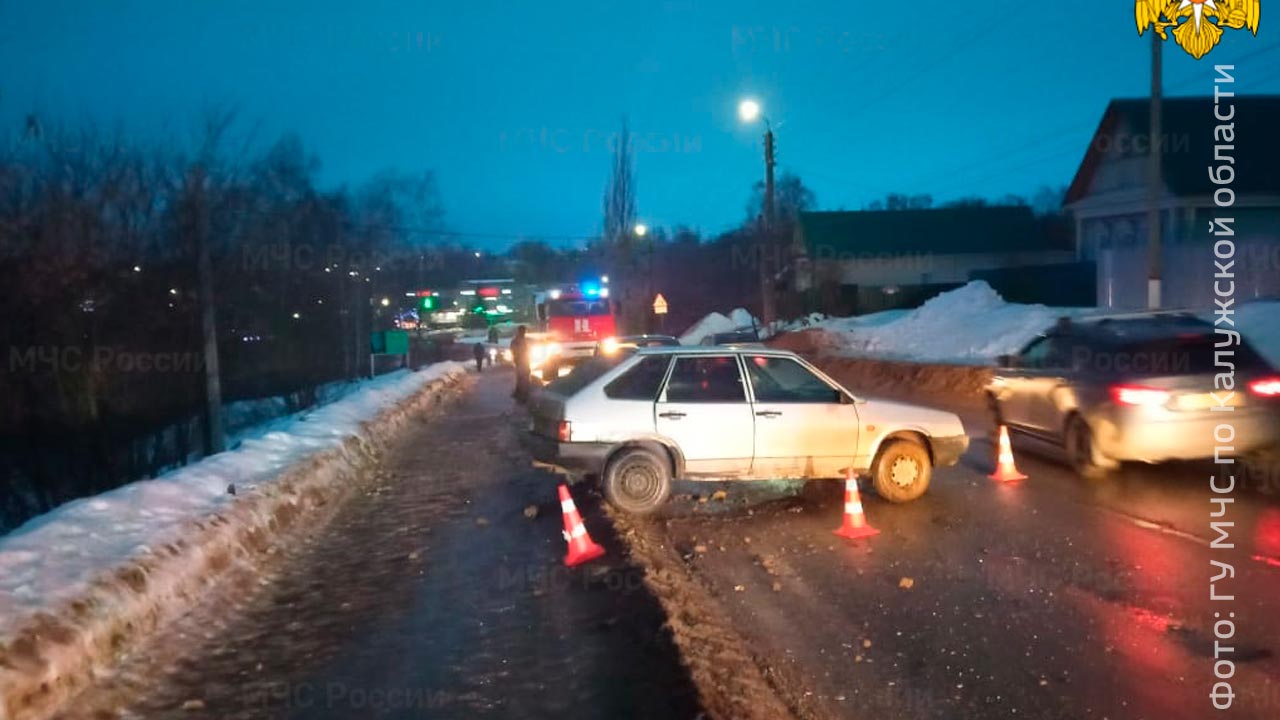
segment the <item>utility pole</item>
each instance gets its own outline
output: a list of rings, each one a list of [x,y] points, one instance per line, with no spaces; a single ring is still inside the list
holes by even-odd
[[[1162,303],[1162,229],[1160,204],[1162,195],[1162,157],[1164,149],[1162,138],[1162,43],[1159,34],[1152,32],[1152,53],[1148,172],[1148,208],[1147,309],[1160,309]]]
[[[775,165],[775,152],[774,135],[766,120],[766,132],[764,136],[765,170],[765,187],[763,213],[764,224],[759,243],[758,264],[760,287],[762,301],[761,312],[763,324],[768,328],[773,322],[776,316],[772,272],[768,261],[774,245],[773,236],[776,229],[774,169]]]
[[[222,408],[211,253],[209,246],[209,212],[206,194],[206,175],[203,167],[198,166],[192,170],[189,179],[192,204],[190,208],[197,263],[198,296],[203,347],[203,361],[205,373],[205,411],[204,436],[206,455],[222,452],[225,448],[222,419]]]

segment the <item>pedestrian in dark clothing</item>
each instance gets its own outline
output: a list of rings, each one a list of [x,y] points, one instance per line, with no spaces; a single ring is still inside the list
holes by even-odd
[[[530,350],[526,333],[526,327],[521,324],[517,329],[510,346],[516,374],[516,385],[513,395],[519,403],[527,402],[529,395],[531,380]]]
[[[476,365],[476,369],[478,373],[483,371],[483,367],[486,351],[484,344],[478,342],[473,344],[473,357]]]

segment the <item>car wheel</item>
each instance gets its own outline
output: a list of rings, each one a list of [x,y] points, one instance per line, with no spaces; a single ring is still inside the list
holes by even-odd
[[[880,496],[893,503],[904,503],[916,500],[927,491],[931,479],[932,465],[928,451],[918,443],[908,440],[892,440],[881,448],[871,469],[873,487]]]
[[[622,450],[609,464],[603,478],[603,490],[606,500],[615,507],[630,514],[643,515],[652,513],[664,504],[670,494],[672,481],[670,465],[666,459],[649,450],[638,448]]]
[[[1065,440],[1068,459],[1075,470],[1081,477],[1092,480],[1105,479],[1114,467],[1097,448],[1093,438],[1093,434],[1086,421],[1078,415],[1074,415],[1068,425]]]

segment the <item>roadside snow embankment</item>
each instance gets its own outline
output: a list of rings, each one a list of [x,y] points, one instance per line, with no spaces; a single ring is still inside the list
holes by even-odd
[[[789,325],[788,332],[774,339],[770,344],[804,354],[830,374],[856,390],[874,394],[877,388],[907,388],[924,393],[947,393],[953,402],[978,402],[1000,355],[1017,353],[1036,336],[1052,327],[1060,317],[1086,318],[1109,313],[1098,308],[1064,308],[1007,303],[985,281],[975,281],[955,290],[940,294],[914,310],[894,310],[847,318],[826,318],[815,314]],[[1234,327],[1275,367],[1280,367],[1280,301],[1258,300],[1237,305]],[[1201,318],[1213,323],[1213,312],[1205,312]]]
[[[757,319],[753,317],[749,311],[744,308],[736,308],[727,316],[718,312],[713,312],[705,316],[686,331],[679,339],[682,345],[699,345],[706,337],[717,334],[730,333],[742,330],[757,330],[764,334]]]
[[[401,372],[371,380],[345,398],[246,439],[237,448],[152,480],[137,482],[97,496],[75,501],[30,521],[0,540],[0,720],[45,717],[87,684],[117,653],[134,646],[147,634],[197,601],[205,588],[236,561],[253,556],[310,510],[340,498],[379,448],[416,413],[435,403],[466,370],[460,363],[441,363],[413,373]]]
[[[884,359],[969,365],[989,365],[1000,355],[1014,353],[1061,317],[1082,315],[1090,310],[1007,303],[985,281],[974,281],[960,288],[938,295],[914,310],[895,310],[855,317],[823,320],[809,326],[830,333],[830,350],[839,354],[876,357]]]

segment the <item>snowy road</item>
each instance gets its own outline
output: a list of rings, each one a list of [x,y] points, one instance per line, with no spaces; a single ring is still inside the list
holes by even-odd
[[[611,552],[585,569],[564,570],[560,515],[553,476],[532,469],[516,440],[522,421],[512,410],[510,372],[488,372],[456,406],[413,429],[386,457],[364,493],[340,508],[332,521],[287,558],[251,596],[220,599],[185,620],[75,704],[69,718],[250,718],[591,717],[692,718],[699,714],[696,695],[666,634],[660,607],[644,590],[641,571],[627,564],[607,523],[588,497],[578,499],[592,534]],[[537,505],[537,518],[525,517],[528,505]]]
[[[878,537],[852,543],[831,535],[841,516],[838,486],[773,498],[756,487],[729,487],[726,499],[708,498],[719,486],[684,484],[661,518],[619,521],[634,561],[657,580],[657,599],[641,584],[642,570],[628,564],[601,508],[583,490],[577,492],[589,529],[611,552],[586,570],[564,571],[553,479],[532,469],[515,441],[521,423],[506,397],[510,376],[485,376],[448,416],[424,424],[387,456],[381,476],[252,594],[188,619],[143,659],[135,659],[78,705],[75,717],[215,718],[516,717],[697,717],[699,698],[662,625],[664,603],[695,677],[724,685],[705,692],[736,697],[762,717],[851,718],[1203,718],[1212,716],[1214,610],[1236,612],[1235,718],[1273,718],[1280,714],[1280,507],[1263,496],[1240,495],[1230,511],[1236,550],[1210,550],[1205,469],[1193,466],[1130,470],[1108,484],[1084,484],[1053,458],[1014,441],[1027,482],[1001,486],[988,480],[990,444],[978,439],[959,467],[940,471],[924,500],[901,507],[863,496]],[[1236,567],[1234,603],[1209,603],[1210,559],[1229,559]],[[965,421],[980,438],[989,431],[970,411]],[[523,516],[530,503],[539,506],[536,520]],[[744,650],[717,641],[731,634]]]

